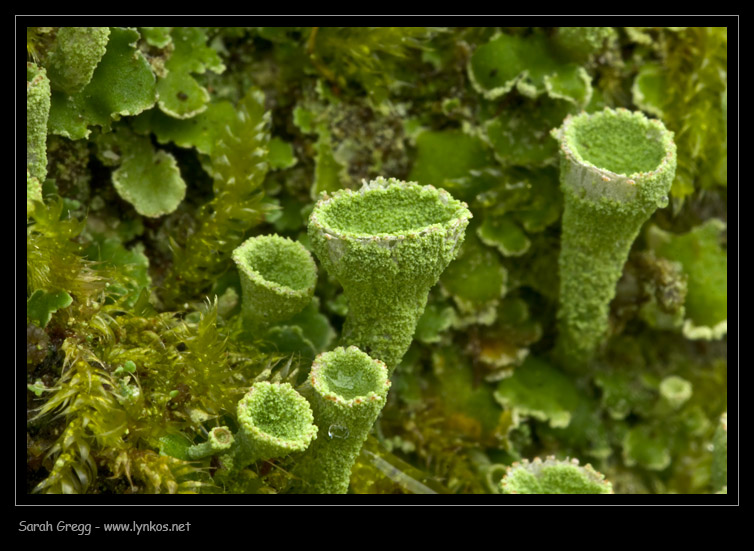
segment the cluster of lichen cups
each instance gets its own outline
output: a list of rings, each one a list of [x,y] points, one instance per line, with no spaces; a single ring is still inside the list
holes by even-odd
[[[350,306],[338,349],[318,355],[300,394],[287,384],[256,383],[238,406],[239,430],[233,441],[225,428],[189,452],[194,457],[220,452],[221,479],[254,462],[299,452],[292,491],[304,493],[345,493],[349,485],[350,471],[369,432],[386,401],[390,375],[410,345],[429,292],[458,251],[471,215],[466,205],[440,189],[379,177],[357,191],[341,190],[323,198],[314,207],[309,224],[310,245],[324,267],[341,285]],[[553,134],[561,143],[561,186],[565,197],[560,264],[559,350],[564,367],[585,366],[606,334],[608,309],[630,248],[641,227],[658,206],[665,206],[676,163],[672,134],[659,122],[625,110],[608,110],[569,118]],[[277,235],[251,238],[232,254],[241,275],[244,321],[255,331],[290,318],[310,302],[317,279],[315,262],[304,246]],[[551,459],[513,465],[502,482],[502,493],[611,493],[611,486],[593,469]]]
[[[357,191],[342,190],[320,199],[310,216],[309,235],[312,247],[325,269],[341,283],[350,307],[341,338],[342,347],[318,356],[301,391],[309,402],[289,386],[258,383],[239,404],[239,433],[221,457],[224,472],[232,473],[253,462],[305,450],[297,464],[295,491],[318,493],[346,493],[353,463],[386,399],[390,376],[410,345],[429,292],[458,251],[471,214],[466,206],[441,189],[379,177]],[[663,206],[674,175],[676,159],[672,134],[659,122],[625,110],[605,110],[595,114],[570,117],[553,134],[561,145],[561,185],[565,198],[560,269],[559,349],[566,367],[586,364],[606,334],[608,309],[630,248],[641,227],[658,206]],[[232,254],[241,275],[244,321],[255,330],[285,320],[305,307],[312,297],[317,276],[315,262],[302,245],[278,236],[265,236],[249,239]],[[576,472],[576,464],[556,465],[547,462],[526,477],[554,472],[566,479]]]
[[[380,177],[356,191],[344,190],[319,200],[311,216],[309,228],[312,247],[326,269],[342,283],[350,308],[339,348],[317,355],[306,382],[297,390],[287,383],[256,382],[238,405],[238,430],[234,437],[226,426],[213,429],[206,442],[189,447],[188,456],[194,460],[217,454],[221,466],[215,475],[218,480],[229,478],[251,463],[301,452],[294,471],[296,481],[290,491],[305,493],[347,493],[351,469],[363,444],[386,401],[390,374],[407,351],[431,289],[448,263],[456,256],[471,214],[465,204],[452,198],[445,190]],[[276,235],[252,237],[235,250],[232,256],[239,270],[243,296],[242,315],[245,326],[256,333],[299,313],[311,300],[317,280],[316,266],[309,252],[301,244]]]

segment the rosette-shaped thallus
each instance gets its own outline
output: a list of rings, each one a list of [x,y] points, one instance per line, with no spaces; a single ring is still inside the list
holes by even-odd
[[[250,238],[233,251],[232,257],[239,270],[242,292],[242,313],[244,321],[251,329],[260,329],[285,320],[299,312],[311,301],[316,283],[317,277],[316,265],[310,253],[299,243],[277,235],[268,235]]]
[[[658,120],[649,120],[643,114],[622,109],[606,109],[600,112],[567,117],[561,127],[551,132],[560,143],[560,180],[564,198],[564,208],[559,266],[560,275],[559,336],[558,349],[565,366],[577,369],[588,362],[607,332],[609,307],[631,247],[643,224],[657,208],[666,206],[676,167],[676,149],[671,132]]]
[[[295,472],[299,479],[294,490],[303,493],[326,493],[343,494],[347,492],[352,467],[373,425],[386,402],[386,398],[390,385],[386,366],[382,361],[371,358],[354,346],[346,348],[341,347],[317,356],[302,391],[311,401],[319,431],[317,439],[300,458],[299,465]]]
[[[313,249],[325,269],[342,284],[349,308],[341,339],[343,345],[354,345],[374,358],[384,361],[392,373],[411,343],[417,322],[426,305],[429,291],[449,263],[455,258],[471,215],[466,204],[453,198],[445,190],[392,179],[378,178],[364,185],[359,191],[341,190],[317,203],[311,215],[308,228]]]
[[[233,438],[225,427],[220,427],[218,434],[211,433],[208,442],[189,448],[189,457],[198,458],[227,450],[219,456],[222,469],[218,473],[219,477],[228,476],[255,462],[285,456],[291,453],[305,450],[317,436],[317,426],[313,424],[313,415],[309,402],[287,383],[280,384],[265,382],[258,382],[253,385],[249,391],[238,403],[237,416],[239,429]],[[221,446],[214,444],[219,438]]]

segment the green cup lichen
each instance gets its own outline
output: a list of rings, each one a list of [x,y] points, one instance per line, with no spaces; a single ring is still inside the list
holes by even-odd
[[[666,206],[676,167],[676,150],[672,135],[660,121],[647,119],[643,114],[620,109],[567,117],[561,127],[551,132],[560,144],[560,179],[565,205],[562,223],[561,250],[559,260],[560,282],[559,331],[559,352],[565,364],[575,367],[588,362],[607,333],[609,308],[630,249],[643,224],[657,208]]]
[[[309,304],[313,295],[317,279],[316,265],[310,253],[300,244],[287,238],[275,235],[268,235],[250,238],[233,251],[232,257],[239,269],[243,298],[242,312],[245,321],[253,328],[265,327],[285,320],[299,312]]]
[[[693,390],[692,384],[688,381],[678,376],[670,376],[663,379],[659,386],[660,394],[664,402],[669,405],[672,409],[679,409],[692,396]]]
[[[539,457],[530,462],[526,460],[514,463],[507,469],[507,473],[501,482],[502,493],[508,494],[613,494],[612,484],[605,480],[604,476],[592,468],[590,464],[582,467],[577,459],[561,461],[557,460],[553,457],[549,457],[542,461]]]
[[[351,469],[372,427],[384,405],[390,385],[387,369],[383,362],[372,358],[354,346],[346,348],[339,347],[332,351],[320,354],[315,360],[305,386],[305,393],[310,396],[316,422],[319,426],[318,438],[302,457],[296,474],[300,477],[299,490],[303,493],[347,493]]]
[[[451,197],[445,190],[392,179],[377,178],[363,186],[359,191],[343,190],[322,198],[315,207],[310,218],[309,233],[313,248],[326,270],[340,282],[348,299],[349,309],[342,336],[342,343],[357,346],[373,357],[381,359],[392,372],[411,344],[418,320],[426,304],[429,291],[447,265],[455,258],[471,215],[466,204]]]
[[[207,441],[203,443],[192,446],[187,449],[187,454],[190,459],[199,459],[229,450],[232,446],[235,440],[232,433],[228,427],[223,426],[214,428],[209,432]]]
[[[238,403],[237,414],[239,429],[235,436],[235,440],[227,453],[220,456],[222,467],[221,477],[236,472],[250,464],[262,460],[285,456],[291,453],[305,450],[317,436],[317,430],[309,403],[288,383],[279,384],[266,382],[258,382],[253,385],[249,391]]]

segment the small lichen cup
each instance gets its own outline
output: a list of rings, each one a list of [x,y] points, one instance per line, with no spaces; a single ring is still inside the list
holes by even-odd
[[[257,382],[253,385],[249,391],[238,403],[237,416],[239,428],[228,452],[220,456],[222,470],[218,475],[222,477],[234,473],[254,462],[280,457],[305,450],[317,436],[318,427],[314,423],[313,413],[307,400],[288,383]]]
[[[660,121],[647,119],[642,113],[619,109],[606,109],[600,112],[567,117],[562,126],[551,133],[560,143],[560,180],[564,198],[564,209],[559,263],[560,291],[558,353],[566,367],[578,369],[588,363],[607,332],[609,307],[631,247],[642,226],[657,208],[666,206],[676,167],[676,149],[672,134]]]
[[[612,484],[605,479],[604,475],[593,469],[591,465],[580,466],[577,458],[562,461],[550,456],[543,461],[539,458],[529,461],[525,459],[508,467],[506,474],[501,481],[501,489],[503,494],[613,494]]]
[[[250,238],[233,251],[232,257],[239,270],[242,290],[242,314],[245,322],[251,329],[259,329],[284,321],[299,312],[310,303],[317,280],[316,264],[310,253],[299,243],[277,235],[267,235]]]
[[[349,485],[351,469],[374,423],[385,404],[390,384],[387,368],[383,362],[372,358],[354,346],[346,348],[340,347],[317,356],[302,391],[310,399],[319,431],[317,439],[300,458],[299,467],[295,470],[300,481],[293,490],[303,493],[346,493]]]
[[[380,177],[363,185],[359,191],[342,190],[321,199],[316,205],[311,215],[308,228],[313,250],[327,271],[341,283],[348,301],[348,312],[341,339],[342,344],[356,346],[374,358],[384,361],[390,371],[394,370],[411,343],[418,320],[424,310],[431,287],[436,284],[442,271],[456,256],[471,215],[466,204],[453,198],[444,190],[415,183]]]

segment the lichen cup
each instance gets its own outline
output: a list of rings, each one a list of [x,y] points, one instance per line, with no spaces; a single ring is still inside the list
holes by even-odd
[[[357,191],[342,190],[321,199],[316,205],[311,215],[308,228],[313,249],[325,269],[342,284],[349,308],[341,340],[344,345],[354,345],[374,358],[384,361],[392,373],[411,343],[417,322],[426,305],[429,291],[445,268],[456,256],[471,215],[466,204],[453,198],[444,190],[394,179],[376,178]]]
[[[310,253],[299,243],[277,235],[268,235],[250,238],[233,251],[232,257],[239,270],[243,297],[242,316],[251,329],[260,329],[285,320],[296,314],[309,304],[313,295],[317,279],[316,265]]]
[[[551,456],[542,461],[539,457],[530,462],[525,459],[520,462],[515,462],[507,469],[507,473],[500,483],[503,494],[613,494],[612,484],[606,480],[603,474],[593,469],[590,463],[582,467],[577,459],[563,460],[558,460]]]
[[[222,470],[218,475],[222,477],[237,472],[246,466],[257,461],[285,456],[291,453],[305,450],[316,437],[318,428],[314,423],[312,410],[306,399],[287,383],[258,382],[253,385],[249,391],[238,403],[237,414],[239,428],[229,452],[220,456]]]
[[[340,347],[317,356],[302,391],[310,399],[319,431],[317,439],[301,457],[296,474],[300,479],[294,490],[303,493],[346,493],[349,485],[351,469],[370,431],[385,403],[390,384],[387,369],[383,362],[372,358],[354,346],[346,348]]]
[[[647,119],[642,113],[619,109],[606,109],[596,113],[568,117],[560,128],[553,130],[552,134],[560,143],[560,180],[564,198],[564,209],[559,262],[560,290],[558,353],[564,366],[577,371],[587,364],[607,332],[609,307],[631,247],[642,226],[657,208],[666,206],[676,167],[676,149],[672,134],[660,121]]]

